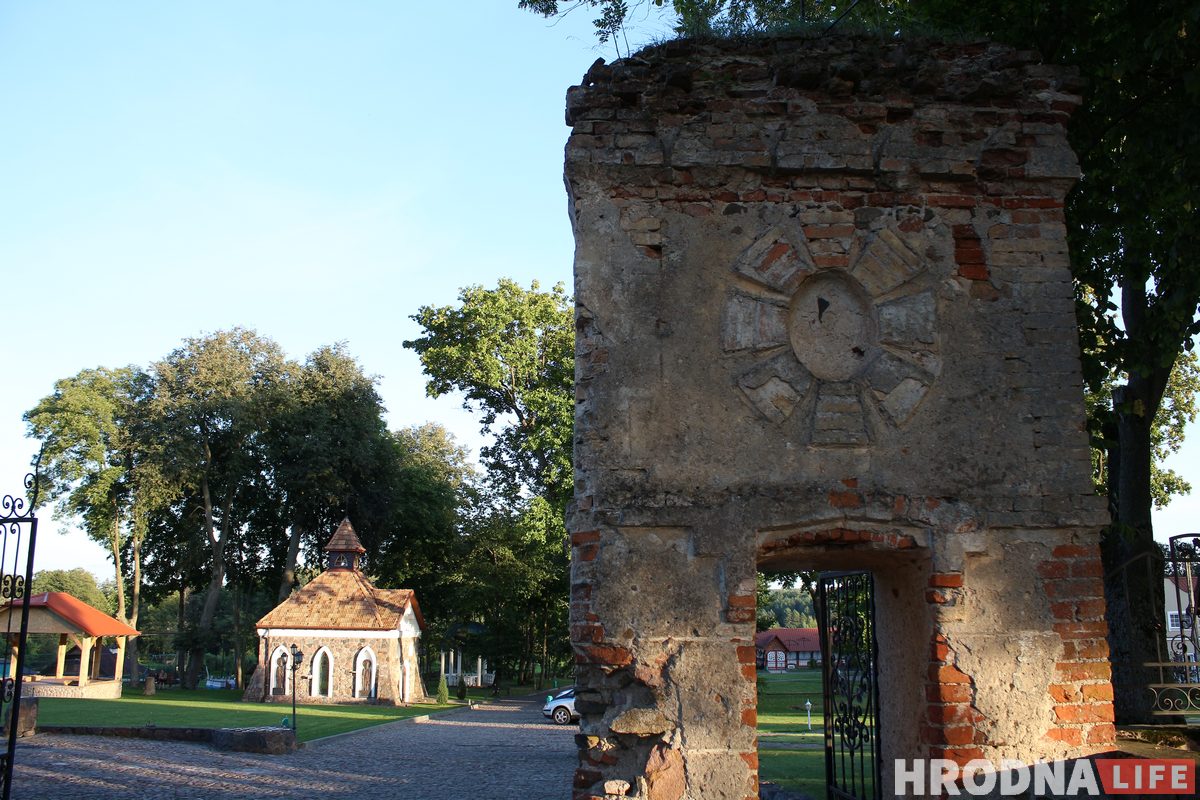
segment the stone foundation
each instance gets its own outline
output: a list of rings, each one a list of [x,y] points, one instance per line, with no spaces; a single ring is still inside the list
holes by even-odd
[[[289,649],[293,643],[305,653],[304,662],[297,674],[297,702],[305,704],[341,704],[364,703],[401,704],[402,657],[412,665],[408,675],[410,696],[415,702],[426,695],[417,667],[415,643],[411,639],[361,638],[334,638],[323,636],[270,636],[259,639],[259,665],[248,681],[243,700],[251,701],[290,703],[292,698],[290,690],[277,694],[271,694],[268,671],[270,656],[278,645]],[[356,655],[364,646],[369,646],[377,657],[376,696],[368,698],[355,695],[353,667]],[[323,647],[332,655],[332,691],[330,696],[313,694],[311,673],[313,656]]]
[[[122,695],[122,682],[110,680],[91,680],[84,686],[79,686],[77,681],[73,683],[69,680],[49,678],[25,682],[22,687],[22,694],[27,697],[84,698],[91,699],[120,699]]]
[[[1079,100],[1074,75],[1007,48],[835,37],[734,44],[667,43],[611,65],[598,62],[568,95],[567,181],[576,240],[577,363],[576,496],[569,520],[572,550],[571,616],[582,719],[575,798],[750,798],[758,795],[754,642],[755,574],[760,570],[862,569],[875,575],[884,787],[894,758],[1071,758],[1110,748],[1114,737],[1097,544],[1105,513],[1092,488],[1062,201],[1078,174],[1064,128]]]

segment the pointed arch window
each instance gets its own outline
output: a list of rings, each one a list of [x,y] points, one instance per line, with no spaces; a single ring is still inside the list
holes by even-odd
[[[313,657],[311,668],[312,679],[311,684],[311,695],[319,697],[332,697],[333,660],[330,651],[325,647],[321,647]]]
[[[377,660],[373,650],[369,647],[363,647],[356,656],[354,669],[355,687],[354,696],[358,698],[376,698],[376,682]]]
[[[289,693],[291,676],[291,657],[288,649],[281,645],[273,649],[269,665],[270,695],[284,695]]]

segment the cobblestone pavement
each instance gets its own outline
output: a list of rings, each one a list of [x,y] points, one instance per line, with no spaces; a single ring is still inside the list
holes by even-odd
[[[273,756],[216,751],[206,745],[97,737],[40,734],[17,744],[13,787],[13,800],[201,800],[233,798],[374,798],[378,800],[446,800],[462,798],[485,800],[562,800],[569,797],[575,761],[574,735],[578,726],[555,726],[542,717],[540,697],[505,700],[434,716],[427,722],[394,723],[308,745],[291,755]]]

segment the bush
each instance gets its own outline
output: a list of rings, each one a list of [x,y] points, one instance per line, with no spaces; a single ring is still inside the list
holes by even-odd
[[[445,674],[443,672],[439,678],[437,689],[436,699],[438,704],[448,704],[449,700],[449,692]]]
[[[456,697],[460,700],[466,700],[467,696],[467,686],[464,675],[460,673],[458,677],[458,680],[456,688]]]

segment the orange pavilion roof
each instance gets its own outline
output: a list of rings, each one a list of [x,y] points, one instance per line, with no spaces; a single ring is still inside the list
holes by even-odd
[[[30,609],[44,609],[63,622],[65,626],[90,637],[111,636],[139,636],[139,631],[64,592],[44,592],[30,597]],[[0,609],[0,613],[16,613],[19,609],[19,603],[9,607],[7,603]]]

